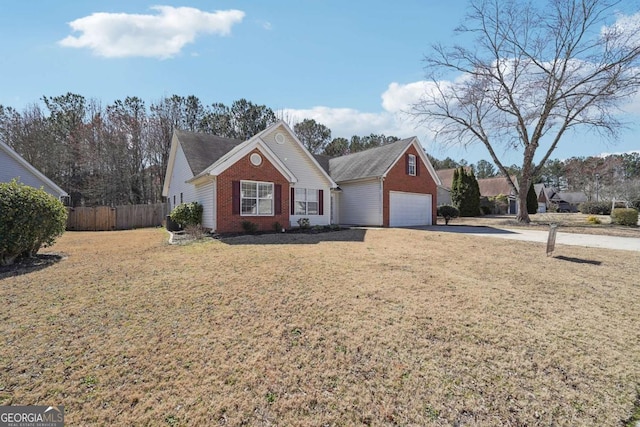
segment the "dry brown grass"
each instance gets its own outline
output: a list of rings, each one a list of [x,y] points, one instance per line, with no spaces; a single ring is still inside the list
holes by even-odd
[[[169,246],[163,229],[117,232],[67,232],[51,250],[68,257],[47,268],[0,279],[1,309],[0,404],[64,404],[68,425],[241,425],[320,426],[325,425],[494,426],[620,426],[631,416],[640,388],[640,263],[636,252],[565,247],[555,248],[566,260],[545,257],[544,245],[446,233],[396,229],[342,231],[320,235],[270,235]]]

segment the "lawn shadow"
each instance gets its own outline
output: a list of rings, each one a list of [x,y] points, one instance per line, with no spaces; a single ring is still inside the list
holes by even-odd
[[[415,227],[415,229],[431,231],[445,232],[449,233],[472,234],[516,234],[515,232],[508,230],[486,226],[459,225],[453,224],[448,225],[436,225],[420,227]]]
[[[345,230],[313,233],[274,233],[258,235],[246,235],[231,237],[222,237],[218,240],[229,245],[266,245],[317,244],[323,242],[363,242],[366,234],[367,229],[349,229]]]
[[[14,264],[6,266],[0,266],[0,279],[32,273],[44,269],[61,261],[65,256],[61,254],[49,253],[51,254],[37,254],[31,258],[23,258],[16,260]]]
[[[560,260],[576,263],[584,264],[597,265],[602,265],[601,261],[587,260],[579,258],[570,257],[562,256],[553,256],[553,258]]]

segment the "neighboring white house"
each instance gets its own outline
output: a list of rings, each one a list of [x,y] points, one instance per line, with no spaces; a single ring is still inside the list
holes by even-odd
[[[67,193],[28,162],[4,142],[0,141],[0,182],[9,182],[16,178],[20,183],[40,189],[41,188],[46,192],[58,198],[63,198],[68,197]]]

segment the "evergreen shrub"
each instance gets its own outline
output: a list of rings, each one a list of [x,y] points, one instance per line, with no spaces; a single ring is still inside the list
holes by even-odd
[[[18,257],[33,257],[42,246],[51,246],[57,238],[64,233],[68,214],[66,208],[60,200],[42,190],[19,183],[14,180],[8,183],[0,183],[0,265],[9,265],[14,263]]]

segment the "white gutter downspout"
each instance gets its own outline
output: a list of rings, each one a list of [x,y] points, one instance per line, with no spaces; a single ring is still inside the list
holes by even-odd
[[[385,177],[383,176],[381,177],[380,178],[380,197],[379,212],[380,226],[384,226],[384,221],[383,214],[384,210],[383,206],[384,200],[384,183]]]

